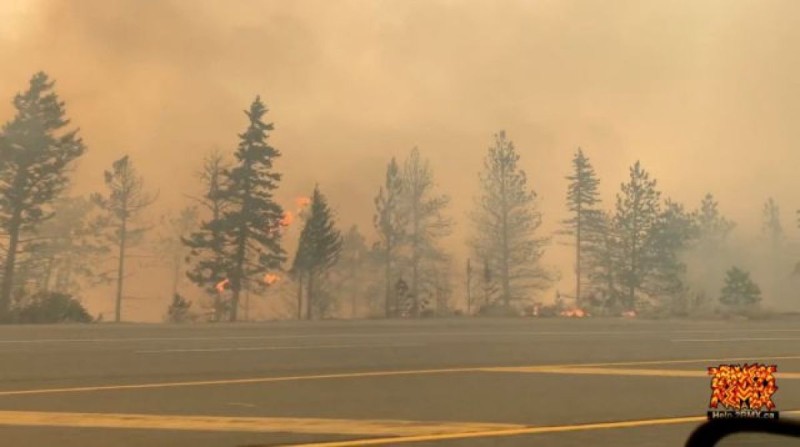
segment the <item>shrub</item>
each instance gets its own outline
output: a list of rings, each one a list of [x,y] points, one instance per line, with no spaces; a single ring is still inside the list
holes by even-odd
[[[176,293],[173,297],[173,299],[168,308],[166,319],[168,322],[181,323],[193,320],[193,316],[191,315],[190,310],[192,303]]]
[[[750,278],[749,273],[736,267],[733,267],[726,272],[726,276],[719,300],[723,304],[730,307],[741,308],[746,308],[758,303],[761,299],[761,292],[759,287]]]
[[[68,294],[59,292],[39,292],[23,302],[14,312],[14,320],[19,323],[47,324],[50,323],[89,323],[94,320],[87,310],[79,301]]]

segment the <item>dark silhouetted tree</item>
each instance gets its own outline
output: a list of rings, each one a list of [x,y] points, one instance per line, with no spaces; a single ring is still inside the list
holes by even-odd
[[[642,167],[638,160],[630,169],[629,182],[621,184],[621,192],[617,194],[616,211],[614,218],[614,230],[616,234],[616,257],[619,261],[620,274],[619,282],[625,291],[622,304],[630,309],[637,303],[637,292],[640,292],[648,277],[654,270],[657,253],[654,249],[653,236],[661,214],[660,194],[656,189],[656,183]]]
[[[671,305],[673,312],[686,313],[687,309],[684,302],[688,292],[685,276],[687,269],[681,256],[696,242],[698,233],[695,217],[684,209],[682,205],[668,199],[665,202],[647,245],[652,246],[651,261],[652,270],[642,287],[652,296],[658,297],[663,305]]]
[[[13,103],[16,114],[0,131],[0,227],[7,235],[8,241],[3,262],[3,275],[0,284],[0,320],[7,318],[13,289],[16,259],[20,248],[20,237],[23,233],[33,231],[43,222],[52,216],[51,204],[68,185],[68,173],[73,161],[84,153],[85,147],[76,130],[64,130],[70,124],[65,115],[64,104],[53,91],[54,84],[45,73],[39,72],[32,77],[27,91],[15,95]]]
[[[584,278],[584,271],[590,264],[583,259],[588,256],[596,255],[603,241],[604,225],[602,211],[599,207],[600,201],[598,189],[599,181],[589,160],[579,148],[572,160],[573,172],[565,178],[569,181],[567,196],[567,206],[571,214],[570,218],[562,221],[563,229],[560,233],[574,237],[575,251],[575,297],[579,307],[582,302],[582,282]]]
[[[191,234],[182,238],[182,242],[189,250],[186,259],[190,266],[186,273],[187,278],[196,285],[204,289],[213,298],[213,321],[220,321],[225,315],[226,307],[221,298],[216,286],[225,280],[228,272],[231,268],[230,264],[233,256],[225,242],[225,236],[222,231],[222,218],[229,205],[223,193],[227,187],[224,171],[230,167],[224,161],[223,156],[217,151],[213,151],[204,158],[203,167],[198,175],[203,187],[203,194],[195,200],[199,205],[200,211],[205,217]]]
[[[340,232],[336,228],[333,214],[324,196],[316,186],[311,199],[310,209],[301,234],[292,271],[301,272],[306,283],[305,290],[307,299],[306,312],[306,318],[310,320],[315,309],[323,316],[330,303],[323,299],[331,297],[324,290],[322,294],[318,293],[318,288],[325,279],[326,274],[338,261],[342,245],[342,238]]]
[[[284,215],[283,209],[274,199],[274,193],[282,176],[274,170],[274,161],[281,153],[267,143],[268,133],[274,126],[263,121],[267,109],[259,97],[255,98],[246,114],[249,122],[246,130],[239,136],[240,140],[232,168],[224,171],[224,188],[221,192],[222,198],[228,205],[218,221],[212,222],[211,226],[218,229],[223,238],[224,251],[231,253],[230,267],[226,276],[232,293],[230,313],[230,320],[236,322],[241,294],[245,287],[262,284],[261,278],[268,272],[279,269],[286,258],[281,242],[281,221]]]

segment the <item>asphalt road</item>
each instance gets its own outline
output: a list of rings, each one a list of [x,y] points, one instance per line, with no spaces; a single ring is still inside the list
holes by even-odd
[[[453,446],[680,446],[690,431],[703,420],[710,394],[706,366],[728,362],[762,361],[779,365],[777,407],[787,415],[800,408],[800,320],[728,322],[647,321],[615,319],[464,319],[456,320],[327,322],[196,325],[125,325],[0,327],[0,441],[8,446],[218,446],[223,447],[303,445],[348,447],[366,445]]]

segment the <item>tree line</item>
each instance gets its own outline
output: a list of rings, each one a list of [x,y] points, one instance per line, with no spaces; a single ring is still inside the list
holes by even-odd
[[[84,197],[69,195],[70,174],[88,148],[66,116],[65,105],[54,92],[54,83],[44,72],[33,75],[26,90],[13,97],[15,115],[0,130],[0,227],[4,234],[0,292],[0,320],[11,321],[15,311],[43,293],[78,294],[83,286],[113,283],[114,321],[123,320],[125,280],[134,249],[144,247],[170,272],[173,299],[169,314],[174,319],[184,318],[192,304],[178,293],[185,278],[210,298],[210,319],[237,321],[244,302],[290,279],[293,283],[295,316],[299,319],[325,318],[336,312],[391,317],[443,314],[452,311],[456,276],[453,257],[443,245],[455,226],[448,195],[439,191],[431,164],[416,147],[402,159],[389,159],[383,180],[376,190],[372,225],[375,237],[371,244],[358,226],[340,229],[336,211],[318,184],[307,197],[298,199],[296,212],[285,209],[274,197],[283,179],[277,165],[282,153],[268,142],[274,125],[266,119],[268,108],[258,96],[245,111],[246,125],[233,152],[211,151],[197,173],[202,190],[189,206],[161,218],[157,225],[147,224],[144,213],[159,197],[148,188],[128,154],[118,159],[104,173],[104,189]],[[712,259],[721,249],[735,225],[719,212],[716,198],[708,193],[693,211],[662,195],[650,173],[637,160],[607,209],[600,198],[600,182],[588,156],[579,148],[574,155],[565,199],[569,216],[555,235],[544,234],[537,195],[520,163],[520,153],[509,136],[501,130],[490,141],[478,179],[480,186],[466,225],[472,227],[467,264],[466,296],[468,313],[519,312],[552,285],[558,274],[541,263],[543,254],[554,236],[575,246],[575,306],[612,313],[652,306],[684,312],[700,300],[689,284],[683,253],[693,249]],[[764,205],[764,231],[775,245],[783,237],[778,205],[770,198]],[[285,232],[295,219],[302,228],[294,253],[287,253]],[[728,275],[752,296],[756,295],[745,272],[737,269]]]

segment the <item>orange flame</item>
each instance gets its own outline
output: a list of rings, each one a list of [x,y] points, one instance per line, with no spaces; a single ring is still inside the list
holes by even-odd
[[[267,285],[271,285],[277,282],[280,278],[279,276],[271,273],[267,273],[264,277],[264,281]]]
[[[225,289],[225,287],[229,284],[229,280],[228,279],[224,279],[224,280],[217,283],[215,287],[216,289],[219,293],[223,293]]]
[[[307,206],[311,203],[311,199],[307,197],[299,197],[295,199],[297,207],[302,209],[303,208]]]
[[[572,317],[581,318],[589,316],[587,312],[582,309],[578,308],[573,308],[575,309],[567,309],[561,312],[560,313],[561,316],[568,317]]]
[[[293,223],[294,219],[294,214],[289,211],[285,211],[283,216],[280,222],[280,225],[285,227],[290,225]]]

